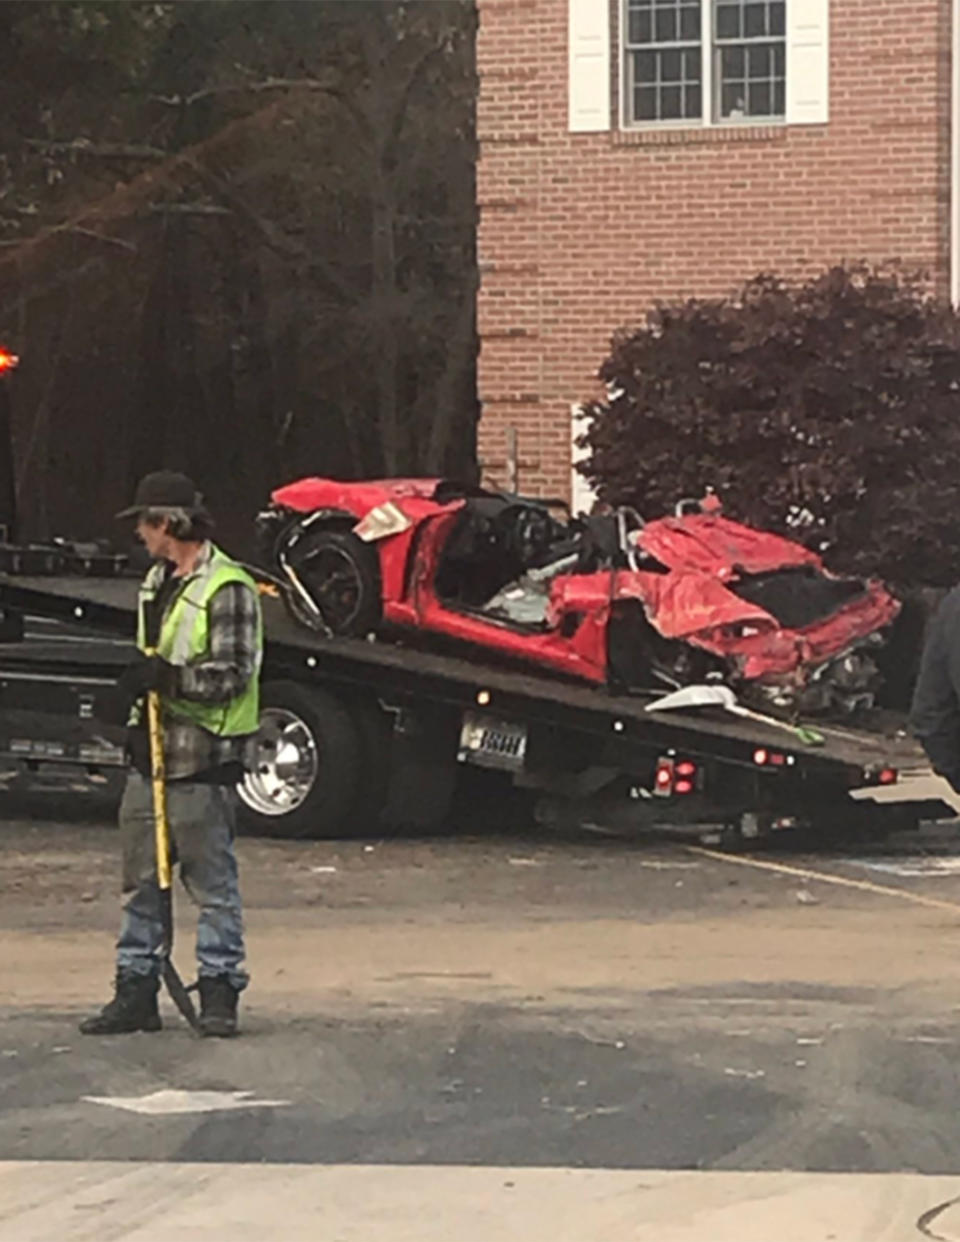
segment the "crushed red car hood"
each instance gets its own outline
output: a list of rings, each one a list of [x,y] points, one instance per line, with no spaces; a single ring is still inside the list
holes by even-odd
[[[775,569],[806,565],[821,567],[822,562],[817,554],[781,536],[762,531],[714,515],[691,514],[680,517],[669,517],[648,522],[636,535],[637,545],[669,568],[710,575],[723,580],[740,573],[754,574]]]
[[[564,612],[596,609],[604,601],[638,599],[650,624],[664,638],[684,641],[716,655],[736,658],[744,678],[763,680],[808,672],[892,623],[901,606],[879,581],[864,581],[850,597],[804,626],[784,626],[770,610],[735,593],[737,584],[757,575],[807,568],[832,580],[819,555],[789,540],[712,515],[695,514],[649,522],[635,536],[637,548],[655,558],[661,568],[598,573],[559,576],[551,586],[552,615],[558,619]]]

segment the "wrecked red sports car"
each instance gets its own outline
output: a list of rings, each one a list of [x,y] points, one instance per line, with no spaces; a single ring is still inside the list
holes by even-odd
[[[871,704],[877,669],[868,654],[898,613],[899,604],[879,582],[833,576],[816,554],[797,544],[699,509],[647,522],[628,508],[604,516],[569,518],[554,503],[470,489],[437,479],[396,479],[353,483],[309,477],[278,489],[258,521],[262,550],[271,567],[291,586],[284,596],[298,621],[342,636],[399,629],[454,639],[515,660],[624,690],[655,690],[717,677],[757,703],[804,712],[854,709]]]

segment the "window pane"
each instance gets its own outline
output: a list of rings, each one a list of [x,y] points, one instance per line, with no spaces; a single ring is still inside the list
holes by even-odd
[[[744,115],[745,107],[744,90],[742,84],[734,83],[724,83],[721,88],[721,117],[726,118],[737,118]]]
[[[652,19],[649,11],[630,11],[629,18],[628,41],[632,44],[640,44],[652,42]]]
[[[751,78],[766,78],[770,76],[772,59],[771,53],[772,49],[768,45],[748,46],[746,50],[747,62],[747,76]]]
[[[635,90],[635,119],[639,121],[649,121],[656,120],[657,94],[656,88],[644,87]]]
[[[735,4],[718,4],[716,12],[716,36],[721,39],[741,37],[740,21],[741,15],[740,5]]]
[[[665,50],[661,53],[660,68],[660,80],[664,82],[676,82],[682,80],[682,66],[683,56],[681,50]]]
[[[758,82],[748,85],[748,114],[752,116],[770,116],[772,98],[771,87],[768,82]]]
[[[716,42],[714,56],[717,84],[713,105],[717,110],[717,119],[743,119],[753,117],[784,116],[786,61],[785,29],[786,5],[792,0],[713,0]]]
[[[701,22],[702,0],[627,0],[628,33],[634,50],[629,53],[632,57],[632,120],[638,122],[703,121]],[[724,0],[727,4],[737,8],[736,0]]]
[[[660,114],[662,119],[679,119],[683,118],[682,99],[682,88],[678,86],[666,86],[661,89],[661,101]]]
[[[740,46],[721,48],[721,76],[724,81],[731,79],[745,79],[746,71],[745,65],[746,61],[744,48]]]
[[[745,38],[762,37],[767,34],[766,23],[766,5],[761,3],[747,3],[744,9],[744,34]]]
[[[678,37],[678,22],[676,9],[661,9],[656,9],[655,18],[655,36],[657,42],[675,42]]]
[[[635,80],[640,84],[655,82],[657,77],[657,52],[639,52],[634,55],[634,66]]]
[[[680,36],[683,41],[692,40],[699,41],[701,32],[701,9],[699,5],[693,6],[687,5],[681,9],[680,18]]]

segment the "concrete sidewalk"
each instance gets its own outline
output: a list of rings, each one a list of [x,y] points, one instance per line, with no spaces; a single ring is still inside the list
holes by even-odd
[[[110,1162],[8,1162],[0,1164],[0,1236],[6,1242],[197,1242],[222,1239],[226,1242],[316,1242],[541,1242],[897,1242],[926,1238],[960,1242],[960,1178],[899,1174],[885,1175],[736,1172],[631,1171],[433,1166],[154,1164]]]

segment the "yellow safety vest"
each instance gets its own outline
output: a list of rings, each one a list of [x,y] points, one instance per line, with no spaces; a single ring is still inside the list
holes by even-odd
[[[186,577],[163,619],[156,651],[168,663],[180,667],[203,661],[209,655],[209,622],[207,605],[218,590],[229,583],[241,583],[252,591],[258,602],[257,670],[239,695],[225,703],[206,703],[164,697],[164,710],[171,715],[186,719],[217,736],[228,737],[255,733],[259,726],[259,667],[262,657],[263,635],[256,584],[247,573],[216,546],[211,545],[211,553],[205,564]],[[152,567],[141,586],[138,601],[138,622],[137,645],[141,651],[147,652],[146,615],[164,581],[165,567],[160,563]],[[136,704],[130,723],[139,722],[140,705]]]

